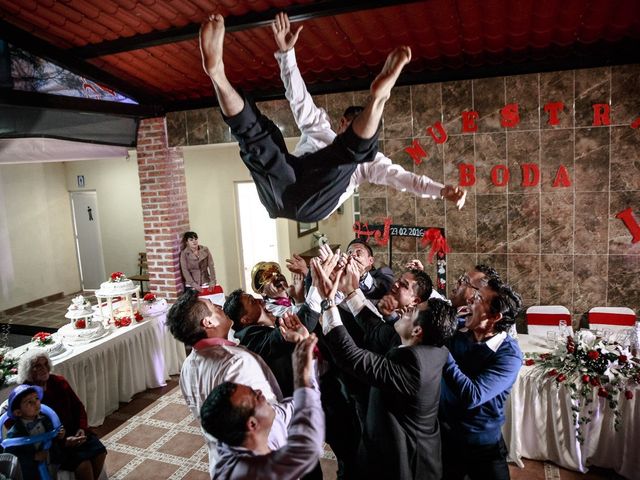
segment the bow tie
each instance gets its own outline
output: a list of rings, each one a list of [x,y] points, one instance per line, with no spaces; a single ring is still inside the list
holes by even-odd
[[[275,299],[275,304],[280,306],[289,307],[292,305],[291,300],[287,297],[279,297]]]

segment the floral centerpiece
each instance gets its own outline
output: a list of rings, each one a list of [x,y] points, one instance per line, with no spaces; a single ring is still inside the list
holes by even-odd
[[[553,382],[559,387],[562,383],[569,389],[573,403],[572,409],[577,439],[581,444],[584,440],[580,426],[590,422],[592,413],[591,404],[601,398],[605,400],[614,413],[614,428],[618,430],[621,423],[619,404],[621,393],[628,400],[633,398],[632,387],[640,382],[640,359],[633,357],[628,347],[596,337],[592,332],[578,332],[575,336],[567,336],[566,343],[561,343],[553,352],[547,353],[525,354],[524,365],[535,367],[535,372],[542,382]]]
[[[32,342],[35,342],[38,346],[42,347],[54,343],[54,340],[51,334],[46,332],[37,332],[32,338]]]
[[[16,375],[17,371],[18,359],[11,357],[6,355],[6,352],[10,350],[8,347],[2,347],[0,355],[0,387],[4,385],[7,381],[7,377],[11,375]]]
[[[156,295],[150,292],[149,292],[144,295],[143,300],[144,302],[151,303],[155,302],[157,298]]]
[[[119,282],[127,279],[124,273],[122,272],[115,272],[111,273],[109,280],[111,282]]]

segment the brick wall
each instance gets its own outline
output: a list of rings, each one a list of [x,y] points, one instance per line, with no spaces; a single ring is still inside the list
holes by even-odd
[[[137,154],[146,248],[151,291],[169,301],[175,300],[183,290],[183,283],[179,264],[180,240],[183,233],[189,230],[189,218],[183,157],[181,148],[168,147],[165,118],[153,118],[141,121],[138,133]]]

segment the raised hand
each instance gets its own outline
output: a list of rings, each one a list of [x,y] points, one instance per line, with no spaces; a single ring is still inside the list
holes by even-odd
[[[385,316],[388,316],[398,309],[398,302],[396,298],[389,294],[387,294],[380,299],[377,305],[378,310]]]
[[[294,47],[298,39],[299,34],[303,27],[303,25],[299,26],[296,31],[292,33],[289,19],[287,13],[281,12],[276,15],[274,20],[271,24],[271,26],[277,46],[281,52],[287,51]]]
[[[454,187],[450,185],[445,185],[441,190],[441,196],[447,200],[455,203],[455,204],[459,211],[463,206],[466,200],[466,196],[467,192],[459,187]]]
[[[314,349],[317,343],[317,338],[315,334],[311,334],[305,339],[296,344],[292,357],[294,388],[308,387],[312,387],[311,376],[313,373],[313,366],[312,362]]]
[[[342,276],[339,287],[340,291],[348,295],[352,292],[359,288],[359,281],[361,276],[359,267],[357,263],[354,258],[349,258],[346,264],[346,267]]]
[[[288,295],[294,299],[298,303],[302,303],[304,300],[304,276],[295,272],[292,276],[292,285],[290,285],[287,291]]]
[[[322,262],[326,261],[333,253],[331,249],[328,244],[324,244],[319,247],[318,256]]]
[[[309,270],[309,269],[305,261],[301,256],[297,254],[293,254],[291,259],[286,259],[286,266],[288,270],[295,274],[299,274],[305,277]]]
[[[405,265],[405,269],[410,270],[419,270],[424,271],[424,267],[422,263],[417,259],[414,259],[410,261]]]
[[[285,341],[292,343],[297,343],[307,338],[309,335],[307,328],[301,323],[297,315],[292,313],[286,313],[280,320],[280,324],[279,329]]]
[[[334,298],[340,282],[340,279],[344,271],[343,269],[335,269],[339,258],[339,255],[334,254],[323,263],[317,258],[312,259],[311,265],[312,271],[312,277],[315,276],[317,283],[316,285],[322,298]]]

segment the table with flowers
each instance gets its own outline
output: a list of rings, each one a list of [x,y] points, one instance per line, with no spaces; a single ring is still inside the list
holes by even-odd
[[[526,335],[519,335],[518,340],[525,355],[525,361],[505,407],[506,418],[503,433],[509,452],[509,459],[522,467],[521,457],[551,461],[562,467],[586,473],[589,464],[612,469],[627,478],[640,478],[640,364],[638,359],[633,357],[628,347],[598,338],[590,332],[577,332],[572,338],[558,340],[554,348],[550,348],[547,339]]]
[[[120,402],[129,402],[134,394],[152,388],[164,386],[170,375],[178,374],[185,357],[184,345],[174,339],[165,325],[166,311],[159,315],[121,322],[119,327],[111,326],[111,333],[90,343],[70,346],[65,354],[52,357],[53,373],[64,376],[68,381],[87,409],[89,425],[100,426],[107,415],[118,409]],[[10,351],[9,355],[17,357],[27,348],[31,348],[35,345],[31,343]],[[53,333],[54,339],[60,340],[58,333]]]

